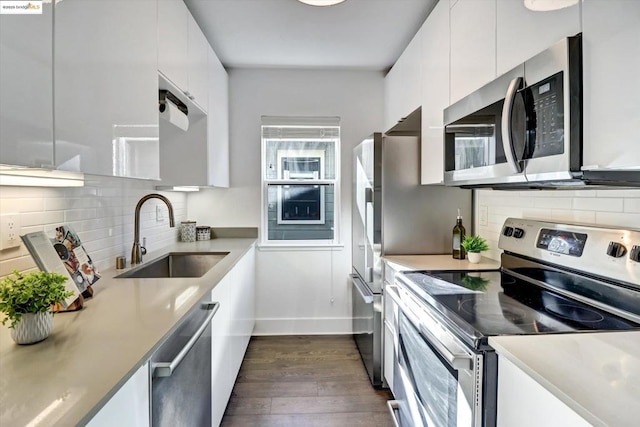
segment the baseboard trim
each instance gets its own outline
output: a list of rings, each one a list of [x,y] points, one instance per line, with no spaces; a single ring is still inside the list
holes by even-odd
[[[257,318],[253,334],[255,336],[278,335],[348,335],[352,334],[352,318]]]

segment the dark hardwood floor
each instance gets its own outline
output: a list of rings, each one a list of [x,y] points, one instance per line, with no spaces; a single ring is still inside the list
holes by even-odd
[[[354,342],[351,336],[274,336],[270,337],[252,337],[221,426],[238,426],[247,427],[262,426],[285,427],[341,427],[345,426],[392,427],[393,423],[387,409],[386,401],[393,397],[387,390],[374,390],[370,383]]]

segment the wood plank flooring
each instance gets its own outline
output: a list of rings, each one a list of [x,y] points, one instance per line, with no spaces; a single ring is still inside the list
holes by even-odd
[[[269,337],[252,337],[222,423],[226,427],[308,427],[341,427],[345,426],[392,427],[393,423],[387,409],[386,401],[393,398],[387,390],[375,390],[370,383],[354,342],[351,336],[273,336]]]

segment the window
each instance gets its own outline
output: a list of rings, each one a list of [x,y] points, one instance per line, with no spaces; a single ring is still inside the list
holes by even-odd
[[[263,243],[281,244],[335,244],[338,240],[339,184],[338,186],[340,129],[338,117],[270,117],[264,116],[262,120],[263,194],[263,216],[262,239]]]

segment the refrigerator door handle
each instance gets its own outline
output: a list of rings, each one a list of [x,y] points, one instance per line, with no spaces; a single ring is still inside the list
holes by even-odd
[[[357,277],[352,275],[351,278],[352,283],[355,289],[357,289],[362,298],[366,304],[372,304],[374,301],[374,295],[362,281]]]

